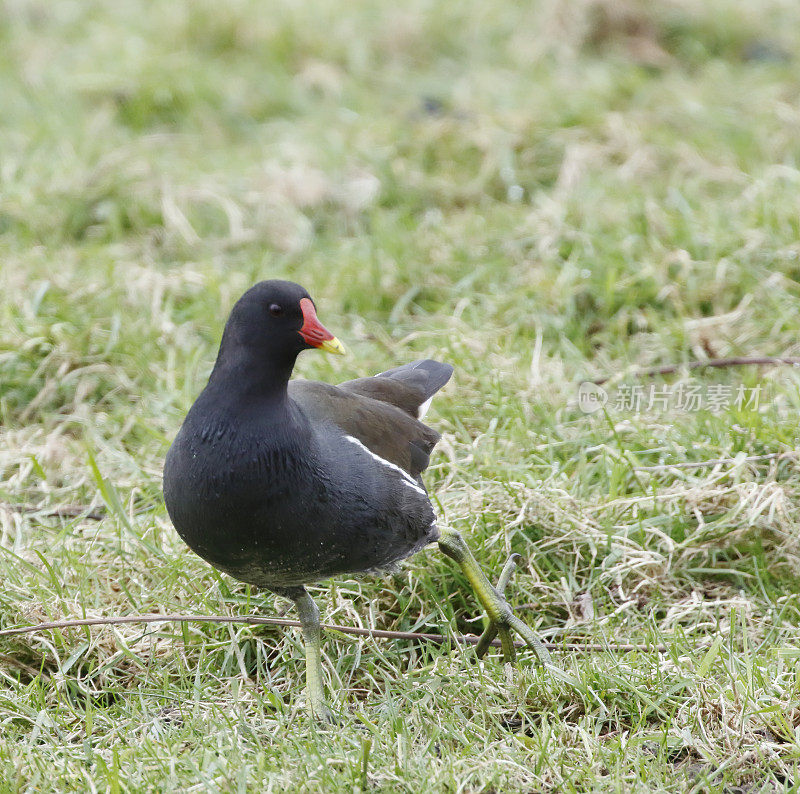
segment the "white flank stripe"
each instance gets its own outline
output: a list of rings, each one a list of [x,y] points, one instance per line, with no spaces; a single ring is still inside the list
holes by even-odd
[[[409,474],[400,467],[374,453],[359,440],[353,436],[345,435],[345,439],[358,446],[375,460],[385,466],[399,473],[403,479],[404,483],[419,493],[426,496],[425,490],[418,485]]]
[[[420,405],[418,409],[418,420],[420,420],[425,416],[429,409],[432,402],[433,396],[432,396]]]

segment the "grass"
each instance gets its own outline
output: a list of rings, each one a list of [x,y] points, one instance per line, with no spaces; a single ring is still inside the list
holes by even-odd
[[[522,616],[547,640],[604,644],[607,651],[555,652],[575,687],[545,676],[528,654],[511,682],[497,657],[476,665],[470,650],[328,635],[326,669],[342,722],[335,731],[320,731],[302,711],[302,647],[296,631],[238,625],[132,625],[35,633],[0,642],[0,791],[769,791],[800,788],[800,531],[797,457],[761,457],[798,449],[799,378],[791,368],[696,371],[698,387],[763,388],[759,405],[706,410],[616,410],[615,399],[632,369],[713,356],[799,354],[800,9],[789,3],[722,0],[437,3],[73,2],[6,1],[0,28],[0,627],[82,616],[191,611],[241,615],[282,613],[286,604],[219,575],[184,548],[169,524],[160,493],[160,469],[168,444],[209,372],[227,311],[246,286],[266,276],[297,279],[315,295],[321,319],[351,350],[348,359],[301,356],[300,376],[343,381],[425,355],[452,361],[458,373],[428,416],[444,437],[427,479],[444,521],[465,534],[488,571],[496,575],[510,550],[525,560],[511,587]],[[323,582],[313,590],[326,622],[402,630],[477,632],[482,624],[466,583],[448,560],[429,549],[391,578]],[[614,374],[606,409],[587,416],[576,405],[579,382]],[[106,506],[102,521],[47,516],[62,505]],[[619,641],[666,645],[666,651],[618,652]],[[682,375],[652,382],[676,390]]]

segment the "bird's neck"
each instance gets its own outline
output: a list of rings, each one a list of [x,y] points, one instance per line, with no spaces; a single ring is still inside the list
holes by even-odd
[[[235,407],[239,410],[244,410],[251,406],[259,410],[271,409],[280,413],[282,408],[288,408],[288,396],[287,387],[296,359],[296,354],[281,358],[263,355],[243,347],[227,350],[224,358],[221,350],[209,379],[207,390],[217,400]]]

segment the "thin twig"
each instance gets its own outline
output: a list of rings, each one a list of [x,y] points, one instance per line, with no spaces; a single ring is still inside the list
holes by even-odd
[[[15,667],[20,670],[27,673],[34,678],[41,676],[48,679],[50,676],[46,670],[39,670],[7,654],[0,654],[0,663]]]
[[[652,377],[662,375],[673,374],[685,369],[690,370],[701,368],[724,368],[751,365],[761,366],[770,365],[791,365],[796,366],[800,365],[800,358],[794,357],[735,357],[692,361],[677,364],[669,365],[628,373],[633,377],[637,378]],[[591,381],[597,385],[601,385],[618,376],[610,375]]]
[[[749,456],[741,458],[721,458],[702,461],[640,466],[634,467],[638,470],[643,471],[656,471],[676,468],[681,469],[686,469],[711,467],[723,464],[746,462],[754,462],[777,459],[793,459],[797,457],[797,453],[793,451],[784,451],[759,455]]]
[[[2,502],[0,508],[4,508],[19,513],[35,513],[44,512],[47,517],[84,518],[82,519],[98,521],[103,519],[107,512],[102,508],[93,508],[89,506],[76,504],[60,505],[53,508],[42,507],[28,503],[21,503],[17,504]]]
[[[135,615],[114,617],[77,619],[42,623],[29,626],[0,630],[0,637],[18,635],[40,631],[85,626],[130,624],[135,623],[180,622],[238,623],[253,625],[273,625],[287,627],[301,627],[300,621],[291,619],[249,616],[238,617],[234,616],[187,614],[170,614],[166,615]],[[450,635],[370,629],[329,624],[321,624],[325,630],[366,637],[407,640],[422,640],[440,644],[456,641],[468,644],[478,644],[480,637],[473,635]],[[654,651],[662,653],[668,651],[667,646],[629,643],[606,643],[547,642],[543,645],[551,649],[598,651],[614,650],[621,651]],[[517,647],[524,647],[525,643],[516,641]],[[491,644],[500,648],[499,639]]]

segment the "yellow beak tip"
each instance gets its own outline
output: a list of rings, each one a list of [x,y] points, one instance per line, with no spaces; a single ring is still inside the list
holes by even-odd
[[[334,338],[322,342],[320,349],[330,353],[342,355],[346,355],[346,349],[338,339],[334,337]]]

